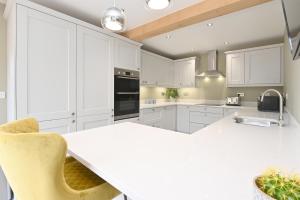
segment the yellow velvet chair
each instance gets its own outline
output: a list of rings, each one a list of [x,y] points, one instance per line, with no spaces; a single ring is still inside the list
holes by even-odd
[[[74,159],[72,158],[66,158],[67,145],[63,137],[57,134],[52,133],[42,134],[35,134],[39,132],[38,123],[33,119],[25,119],[0,126],[0,164],[9,183],[13,190],[15,195],[18,200],[104,200],[110,200],[121,193],[117,190]]]

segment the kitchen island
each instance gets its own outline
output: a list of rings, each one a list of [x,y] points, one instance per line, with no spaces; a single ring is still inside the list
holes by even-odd
[[[291,120],[288,126],[281,128],[277,126],[265,127],[248,126],[234,123],[231,115],[193,134],[185,134],[142,125],[133,123],[124,123],[65,135],[68,145],[69,153],[101,177],[134,200],[243,200],[252,200],[254,194],[253,179],[269,167],[275,167],[290,172],[300,173],[300,130],[298,125]]]

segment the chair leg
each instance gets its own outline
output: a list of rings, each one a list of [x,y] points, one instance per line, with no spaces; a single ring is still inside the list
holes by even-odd
[[[124,194],[124,196],[123,194],[124,200],[128,200],[127,196]]]

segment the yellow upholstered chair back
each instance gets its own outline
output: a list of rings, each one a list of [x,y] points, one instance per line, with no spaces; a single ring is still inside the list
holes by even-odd
[[[16,135],[5,133],[0,133],[0,164],[5,174],[7,179],[15,194],[17,199],[22,200],[57,200],[78,199],[73,190],[66,185],[63,174],[63,169],[66,152],[66,144],[64,139],[60,136],[56,134],[37,134],[31,133],[23,134],[21,133]]]
[[[29,119],[25,119],[11,122],[0,126],[0,131],[3,132],[14,134],[21,133],[34,133],[39,132],[39,125],[37,121],[33,118],[27,118]]]

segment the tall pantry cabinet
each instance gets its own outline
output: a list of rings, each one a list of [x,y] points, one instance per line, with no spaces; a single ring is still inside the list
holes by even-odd
[[[139,55],[136,51],[140,50],[140,44],[107,32],[102,29],[28,1],[17,1],[7,16],[9,34],[15,35],[14,42],[8,44],[8,98],[10,102],[8,108],[9,115],[7,119],[12,120],[33,117],[39,120],[41,131],[64,133],[107,125],[113,123],[114,101],[113,90],[113,68],[121,63],[114,63],[117,44],[121,42],[133,47],[135,55]],[[118,49],[119,55],[123,51]],[[136,62],[134,67],[139,67]],[[9,20],[14,18],[17,20]]]

